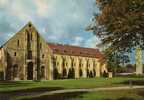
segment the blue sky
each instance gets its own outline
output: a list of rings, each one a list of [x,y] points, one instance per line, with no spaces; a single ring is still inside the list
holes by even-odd
[[[59,43],[75,45],[85,47],[96,47],[96,45],[99,41],[97,37],[95,36],[90,32],[86,32],[85,29],[90,23],[92,18],[93,18],[93,12],[98,11],[95,5],[95,0],[0,0],[0,43],[1,45],[6,41],[24,26],[27,22],[32,21],[32,22],[36,27],[41,34],[46,40],[46,41]]]

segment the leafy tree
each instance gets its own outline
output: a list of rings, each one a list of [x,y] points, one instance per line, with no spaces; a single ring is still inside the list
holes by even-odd
[[[143,47],[144,45],[144,0],[96,0],[96,2],[99,8],[100,12],[97,14],[95,16],[94,21],[93,19],[94,24],[90,25],[88,28],[88,30],[92,30],[101,40],[101,45],[103,45],[107,47],[107,49],[108,53],[117,52],[126,51],[126,52],[131,50],[131,48]]]
[[[98,45],[101,46],[105,47],[105,54],[108,55],[107,58],[109,66],[114,67],[113,65],[119,64],[119,59],[119,53],[123,52],[124,55],[126,51],[127,52],[130,52],[132,48],[143,48],[144,46],[144,0],[96,0],[96,3],[100,11],[99,13],[95,14],[95,16],[93,20],[93,23],[86,29],[88,30],[92,30],[94,34],[98,36],[101,40],[101,44]],[[128,57],[124,57],[123,55],[122,59],[124,59],[123,61]],[[116,61],[112,61],[112,59],[113,59],[117,60]],[[118,60],[115,59],[116,58],[118,59]]]

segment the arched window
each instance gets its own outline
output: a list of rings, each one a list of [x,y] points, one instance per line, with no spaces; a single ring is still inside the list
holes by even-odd
[[[28,50],[28,54],[27,58],[30,59],[32,59],[32,51],[30,50]]]
[[[19,40],[17,40],[17,45],[19,48]]]
[[[16,54],[18,53],[14,52],[14,56],[18,55]]]

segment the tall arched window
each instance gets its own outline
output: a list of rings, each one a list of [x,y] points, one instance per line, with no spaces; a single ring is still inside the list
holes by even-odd
[[[19,48],[19,40],[17,40],[17,45]]]

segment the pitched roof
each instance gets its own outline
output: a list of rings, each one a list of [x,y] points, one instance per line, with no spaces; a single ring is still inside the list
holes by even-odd
[[[58,54],[68,55],[77,56],[89,57],[96,58],[100,58],[105,56],[97,49],[91,48],[86,48],[75,46],[65,45],[59,44],[47,43],[50,48],[52,49],[53,53]]]

